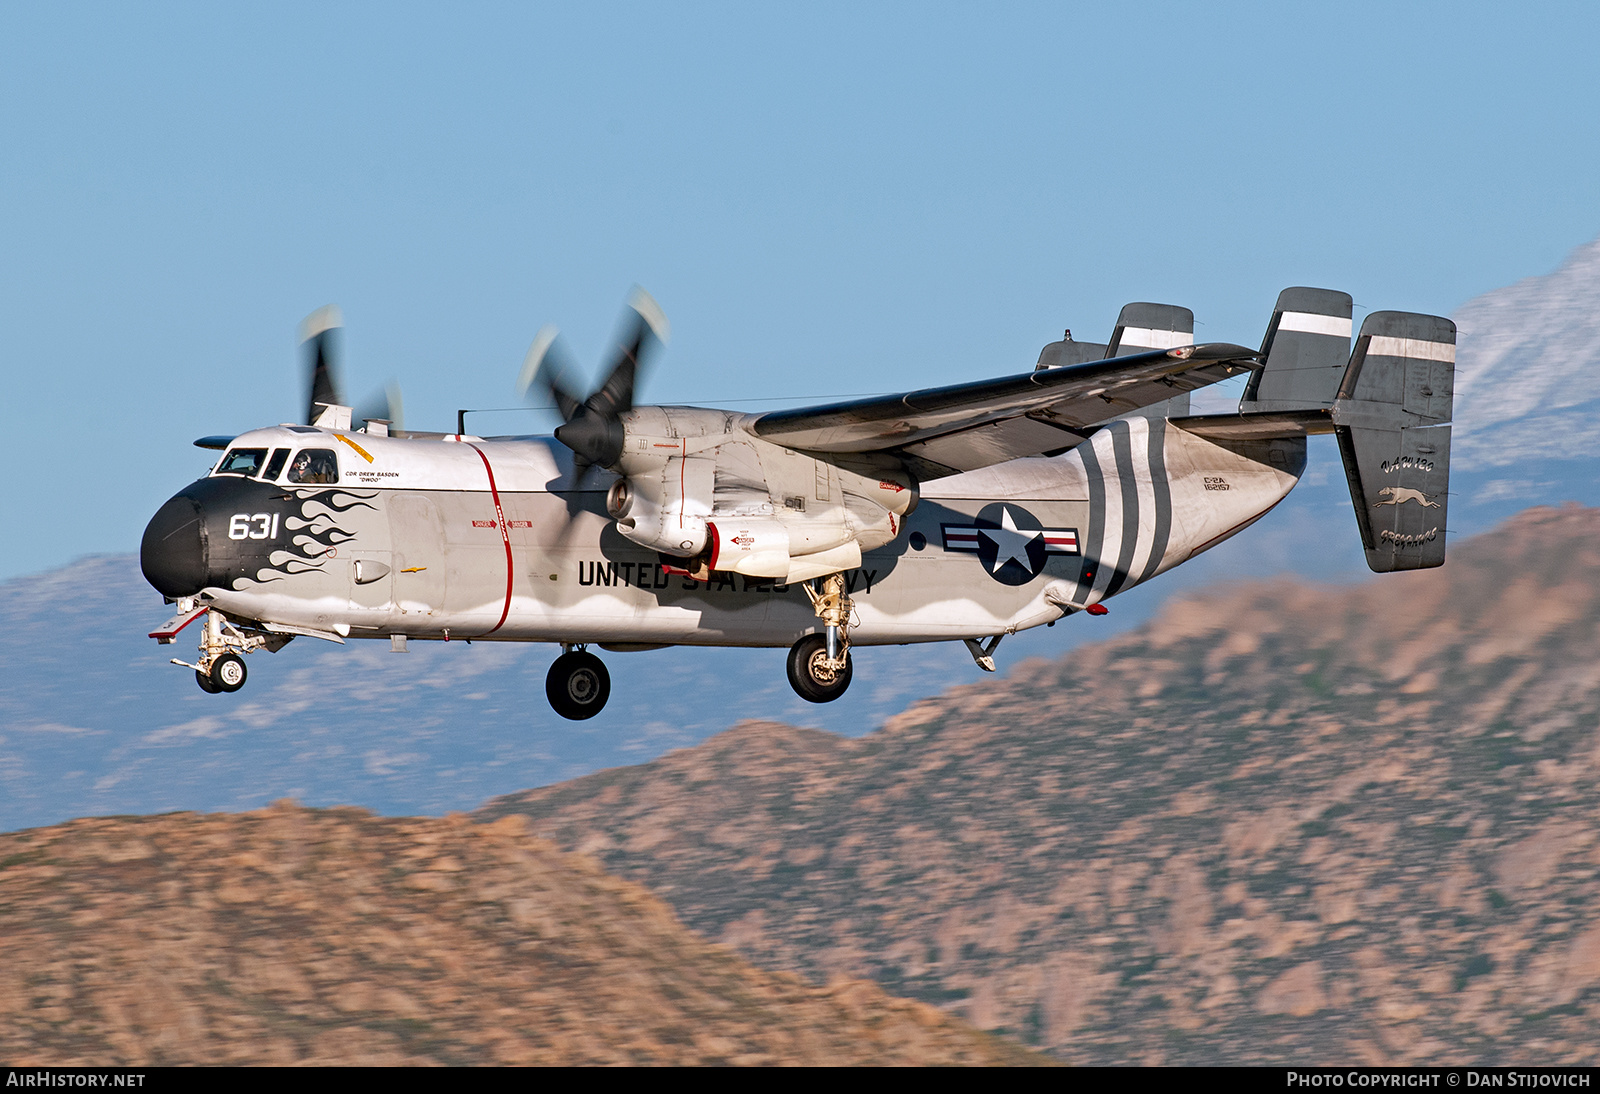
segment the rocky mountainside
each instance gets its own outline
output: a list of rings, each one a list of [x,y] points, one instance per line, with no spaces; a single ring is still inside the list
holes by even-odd
[[[816,980],[862,976],[1083,1063],[1597,1062],[1600,983],[1600,510],[1536,508],[1496,531],[1455,547],[1447,567],[1337,588],[1265,581],[1175,601],[1151,625],[1052,663],[1030,662],[999,683],[952,688],[858,740],[768,723],[748,723],[690,750],[492,802],[483,820],[524,813],[544,837],[587,853],[666,898],[686,923],[767,967],[797,970]]]
[[[819,989],[788,975],[765,973],[685,930],[658,898],[528,834],[521,817],[482,827],[462,819],[377,819],[359,810],[314,811],[284,803],[254,814],[87,820],[0,836],[0,1058],[14,1065],[630,1063],[1027,1063],[1038,1058],[924,1004],[889,998],[872,983],[841,981]]]

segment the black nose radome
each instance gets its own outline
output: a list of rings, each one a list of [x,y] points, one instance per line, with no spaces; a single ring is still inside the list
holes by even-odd
[[[196,594],[203,588],[208,570],[207,543],[199,502],[181,493],[164,504],[148,524],[141,545],[141,567],[146,580],[165,596],[174,598]]]

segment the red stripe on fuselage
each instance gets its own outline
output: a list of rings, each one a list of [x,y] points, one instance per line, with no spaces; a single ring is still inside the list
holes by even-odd
[[[478,453],[483,462],[488,478],[492,498],[496,514],[496,521],[500,530],[505,550],[506,564],[506,586],[505,599],[500,619],[491,629],[478,637],[484,637],[500,629],[508,617],[513,588],[513,559],[507,524],[491,465],[483,451],[473,444],[467,445]]]

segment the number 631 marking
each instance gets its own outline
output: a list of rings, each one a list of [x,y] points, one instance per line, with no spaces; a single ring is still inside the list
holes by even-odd
[[[231,517],[228,533],[230,539],[236,540],[251,539],[259,540],[277,537],[279,525],[279,514],[236,514]]]

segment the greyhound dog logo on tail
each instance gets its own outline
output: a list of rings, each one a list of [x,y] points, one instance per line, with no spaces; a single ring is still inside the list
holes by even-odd
[[[1427,495],[1416,489],[1387,486],[1378,491],[1380,498],[1386,499],[1374,503],[1373,507],[1388,505],[1397,506],[1409,501],[1414,501],[1423,507],[1436,508],[1441,507],[1439,503],[1429,500],[1433,495]]]

